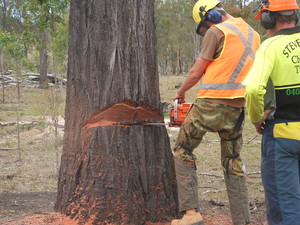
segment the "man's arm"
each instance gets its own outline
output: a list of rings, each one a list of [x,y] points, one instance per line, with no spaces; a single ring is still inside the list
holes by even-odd
[[[180,89],[179,89],[177,93],[174,97],[174,99],[179,99],[179,103],[180,103],[184,102],[185,96],[185,92],[187,91],[199,82],[205,71],[210,62],[217,56],[216,53],[221,53],[224,41],[224,35],[222,31],[215,27],[210,27],[207,31],[204,37],[203,41],[201,45],[201,51],[199,56]]]
[[[264,98],[266,93],[266,89],[269,78],[273,68],[272,52],[266,52],[265,47],[261,46],[259,50],[256,53],[254,63],[246,78],[243,83],[246,87],[245,100],[246,98],[246,106],[248,113],[249,118],[256,128],[256,131],[261,134],[262,134],[264,127],[264,122],[268,116],[275,108],[266,109],[265,111]]]
[[[196,61],[194,65],[190,71],[184,82],[174,97],[174,99],[179,99],[179,103],[180,103],[184,102],[185,96],[185,92],[189,90],[191,88],[198,83],[207,67],[211,61],[203,58],[199,57]]]

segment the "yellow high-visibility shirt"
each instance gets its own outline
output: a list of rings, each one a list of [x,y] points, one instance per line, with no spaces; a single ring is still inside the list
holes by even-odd
[[[242,84],[246,86],[246,92],[245,96],[246,100],[246,106],[249,118],[252,123],[257,123],[261,121],[264,114],[264,110],[271,106],[266,106],[266,96],[270,97],[269,92],[273,90],[273,96],[275,103],[272,107],[276,107],[275,118],[300,119],[300,30],[299,26],[294,28],[284,29],[280,31],[274,36],[264,41],[256,53],[255,59],[252,67]],[[266,89],[269,82],[273,85],[270,90]]]

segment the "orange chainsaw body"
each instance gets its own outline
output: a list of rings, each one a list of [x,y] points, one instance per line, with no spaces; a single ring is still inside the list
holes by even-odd
[[[170,112],[170,121],[169,126],[171,127],[173,126],[177,127],[181,126],[181,125],[185,119],[188,112],[192,104],[193,103],[182,103],[181,105],[177,105],[177,102],[175,101],[173,110],[172,108]]]

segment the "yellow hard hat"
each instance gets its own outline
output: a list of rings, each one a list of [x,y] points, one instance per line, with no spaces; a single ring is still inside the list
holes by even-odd
[[[200,24],[201,20],[200,13],[200,7],[204,7],[203,8],[205,11],[202,12],[204,17],[207,12],[208,11],[216,7],[220,2],[219,0],[198,0],[195,4],[193,8],[193,18],[197,24]]]

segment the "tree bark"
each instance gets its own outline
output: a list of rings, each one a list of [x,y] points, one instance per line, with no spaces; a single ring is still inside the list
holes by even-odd
[[[2,0],[2,12],[3,10],[2,14],[3,12],[2,23],[2,30],[3,32],[7,31],[7,23],[6,25],[7,17],[7,11],[6,4],[6,0]]]
[[[55,210],[74,218],[81,223],[106,224],[147,224],[147,222],[165,222],[176,216],[178,212],[177,203],[177,193],[175,173],[169,139],[165,126],[153,126],[133,125],[127,126],[115,125],[119,122],[136,121],[164,122],[160,99],[156,55],[156,48],[154,18],[154,1],[142,0],[102,0],[98,1],[88,0],[72,0],[70,14],[69,53],[64,145],[58,184],[58,194]]]
[[[39,52],[40,60],[39,70],[40,74],[39,87],[42,88],[48,88],[48,80],[47,76],[48,68],[48,60],[47,43],[47,34],[45,31],[41,31],[40,34],[40,39],[42,47],[41,48]]]

